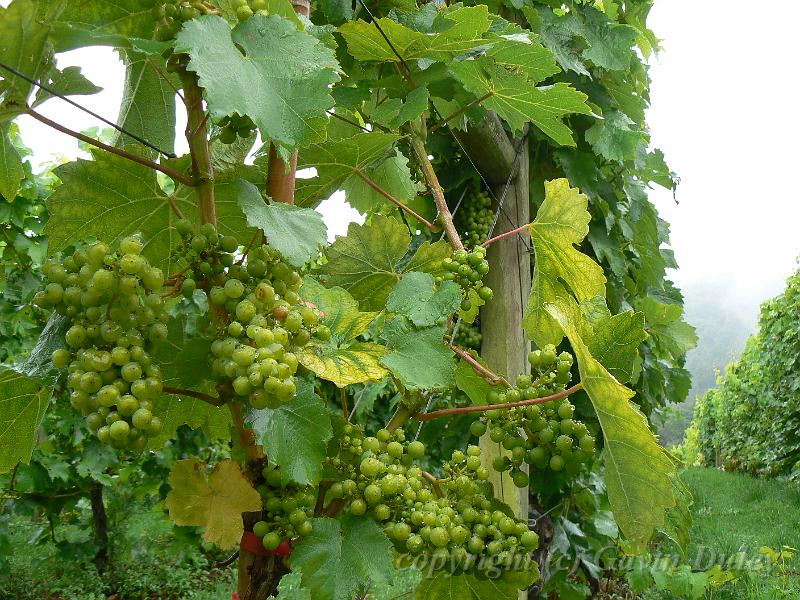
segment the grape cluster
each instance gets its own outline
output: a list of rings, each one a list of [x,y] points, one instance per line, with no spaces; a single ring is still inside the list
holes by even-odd
[[[185,22],[200,16],[216,12],[214,8],[202,0],[167,0],[153,3],[153,15],[157,22],[154,34],[155,39],[161,41],[169,40],[175,37]]]
[[[456,214],[455,223],[464,244],[468,247],[475,248],[487,240],[494,216],[491,207],[491,199],[485,191],[477,191],[466,197],[461,208]]]
[[[232,5],[240,22],[249,18],[259,11],[268,11],[268,0],[233,0]]]
[[[285,540],[308,536],[312,531],[312,524],[309,518],[313,513],[316,500],[315,488],[311,486],[281,485],[281,469],[269,463],[262,471],[264,482],[257,487],[262,498],[263,506],[262,519],[253,525],[253,532],[261,538],[265,549],[271,551],[276,550]]]
[[[219,141],[225,144],[233,144],[237,139],[237,137],[246,138],[250,137],[256,129],[256,125],[249,117],[234,114],[231,116],[225,116],[215,121],[215,124],[220,127]]]
[[[472,424],[471,431],[476,437],[485,434],[488,428],[490,440],[501,444],[511,455],[497,457],[491,467],[498,472],[511,471],[512,481],[519,487],[526,487],[529,481],[528,475],[521,468],[523,462],[537,469],[549,468],[554,471],[566,470],[570,474],[578,473],[582,463],[587,461],[593,454],[595,441],[585,424],[574,419],[574,407],[566,398],[539,404],[487,411],[482,419]],[[556,357],[555,347],[551,345],[530,353],[528,358],[534,372],[534,376],[522,375],[517,378],[516,385],[502,393],[490,392],[487,396],[490,405],[546,397],[563,390],[569,382],[573,358],[569,353],[563,352]]]
[[[294,375],[298,368],[297,351],[307,345],[313,336],[323,341],[330,339],[331,333],[327,326],[319,323],[320,313],[315,308],[301,303],[298,291],[302,284],[302,276],[284,261],[278,251],[265,244],[250,249],[244,262],[234,263],[233,253],[240,246],[234,236],[219,236],[212,224],[204,224],[195,235],[189,222],[181,221],[176,226],[183,238],[182,251],[189,265],[181,285],[181,293],[190,297],[199,287],[205,292],[212,307],[224,307],[231,320],[217,331],[217,337],[211,344],[213,374],[223,382],[230,384],[236,395],[255,409],[274,408],[294,397],[296,389]]]
[[[482,300],[487,301],[491,300],[493,296],[493,291],[482,283],[483,278],[489,270],[489,262],[485,259],[486,249],[479,246],[468,252],[462,248],[453,252],[453,256],[445,258],[442,262],[442,267],[446,272],[442,279],[456,282],[461,287],[464,294],[461,309],[468,312],[472,307],[472,302],[468,295],[469,290],[473,289]]]
[[[167,337],[167,313],[159,292],[164,282],[163,271],[154,267],[141,255],[142,243],[131,236],[120,241],[118,249],[115,253],[103,241],[77,250],[60,264],[52,261],[45,264],[43,270],[48,282],[44,290],[36,294],[34,303],[68,317],[70,326],[65,335],[67,347],[52,352],[52,364],[59,369],[68,368],[67,386],[72,406],[84,416],[89,427],[101,441],[117,448],[129,448],[134,451],[143,451],[149,437],[159,435],[163,424],[153,413],[154,403],[162,389],[161,371],[151,356],[153,346]]]
[[[480,326],[477,322],[470,324],[462,321],[459,326],[455,336],[454,343],[458,346],[465,349],[480,352],[482,337]],[[446,337],[448,341],[452,336],[452,327],[447,330]]]
[[[339,455],[332,461],[332,466],[350,474],[330,488],[329,495],[332,500],[346,503],[348,511],[356,516],[367,514],[383,525],[387,535],[400,553],[411,555],[426,555],[437,568],[467,569],[511,559],[515,553],[532,551],[538,544],[538,538],[525,523],[492,508],[488,469],[481,464],[480,449],[471,445],[466,452],[456,451],[444,469],[446,477],[435,482],[414,463],[425,455],[425,446],[419,441],[407,441],[402,430],[391,433],[383,428],[373,437],[365,437],[359,427],[348,423],[341,438]]]

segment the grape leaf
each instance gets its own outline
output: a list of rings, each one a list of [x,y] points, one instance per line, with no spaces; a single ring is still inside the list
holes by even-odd
[[[428,107],[429,96],[427,87],[423,85],[415,88],[407,94],[405,101],[399,98],[391,98],[384,101],[373,110],[370,115],[372,120],[391,129],[396,130],[406,123],[418,119]]]
[[[164,60],[160,57],[147,56],[140,53],[129,51],[121,53],[125,66],[125,80],[122,98],[117,119],[117,123],[125,129],[138,135],[167,153],[174,152],[175,136],[175,92],[168,82],[163,78],[151,61],[160,68],[162,73],[166,72]],[[131,137],[120,134],[117,144],[122,146],[135,142]],[[179,86],[179,80],[175,79],[172,84]]]
[[[581,321],[580,311],[571,298],[559,298],[553,303],[548,303],[545,308],[562,328],[576,355],[582,384],[594,407],[604,435],[604,460],[609,501],[619,527],[636,549],[643,550],[656,528],[664,523],[666,510],[675,506],[676,502],[671,476],[675,471],[675,465],[664,449],[660,447],[648,424],[647,418],[629,401],[635,394],[616,380],[591,354],[579,332]]]
[[[328,518],[312,518],[313,531],[295,546],[289,560],[292,569],[298,568],[302,573],[303,586],[309,589],[314,600],[351,600],[367,581],[381,583],[390,580],[394,569],[392,562],[392,545],[381,528],[372,518],[358,517],[348,514],[339,520]]]
[[[153,3],[149,0],[71,0],[64,4],[64,9],[58,16],[60,21],[67,22],[88,34],[95,34],[99,36],[110,34],[118,34],[125,37],[140,38],[150,38],[154,28],[154,20],[152,10]]]
[[[47,44],[50,27],[38,18],[39,1],[14,1],[6,8],[0,7],[0,60],[33,79],[39,80],[50,67],[50,61],[44,60],[45,54],[51,50]],[[31,83],[3,70],[0,74],[0,104],[6,105],[12,103],[16,106],[15,110],[22,109],[33,87]]]
[[[545,48],[535,36],[527,35],[516,35],[502,38],[495,42],[485,53],[494,60],[495,64],[502,66],[508,71],[519,74],[533,83],[538,83],[560,71],[551,51]]]
[[[474,405],[484,405],[488,404],[487,395],[491,390],[496,390],[498,387],[490,385],[483,377],[481,377],[469,363],[460,359],[455,372],[455,383],[457,387],[467,395]]]
[[[240,197],[239,202],[242,210],[246,216],[248,225],[258,227],[264,232],[267,242],[281,253],[288,263],[296,267],[300,267],[318,254],[320,246],[324,245],[327,239],[327,229],[320,214],[311,208],[304,208],[280,202],[265,203],[260,196],[252,194]]]
[[[587,210],[588,199],[576,189],[570,189],[568,179],[559,179],[545,183],[545,198],[530,229],[535,252],[535,264],[531,293],[523,321],[523,325],[528,336],[540,347],[549,343],[556,344],[564,337],[561,330],[548,314],[544,307],[558,298],[574,296],[579,302],[599,296],[605,296],[605,277],[602,269],[597,263],[574,247],[582,241],[588,232],[588,224],[591,218]]]
[[[632,380],[636,362],[639,358],[638,349],[641,344],[648,336],[644,328],[645,320],[643,313],[629,310],[612,316],[605,303],[604,299],[597,297],[598,307],[592,318],[588,320],[591,328],[581,332],[591,354],[622,384]],[[581,306],[583,310],[589,302],[584,302]]]
[[[696,346],[698,338],[694,326],[682,321],[683,307],[679,304],[663,304],[650,297],[642,297],[636,304],[637,310],[641,310],[645,315],[646,329],[654,338],[657,344],[667,353],[673,356],[680,356]]]
[[[33,348],[28,355],[13,367],[16,371],[26,376],[37,379],[42,383],[55,385],[62,372],[53,367],[51,358],[54,351],[66,347],[65,334],[70,325],[70,318],[53,312],[48,319]]]
[[[185,217],[193,219],[197,214],[193,188],[180,185],[170,197],[164,194],[157,182],[155,172],[146,167],[109,153],[95,151],[92,160],[81,159],[60,166],[54,170],[63,183],[50,195],[46,202],[50,217],[44,231],[49,237],[48,252],[54,253],[81,239],[92,236],[111,244],[128,235],[138,232],[142,233],[144,245],[143,254],[156,266],[168,273],[174,270],[176,259],[173,252],[181,237],[173,227],[178,218],[170,206],[170,200],[179,208]],[[247,239],[249,232],[237,201],[243,196],[261,197],[258,190],[251,184],[243,180],[226,180],[226,175],[222,172],[215,187],[220,233],[234,235],[240,239]]]
[[[177,525],[188,526],[200,526],[204,528],[204,540],[225,549],[232,548],[238,544],[244,531],[241,513],[261,510],[262,504],[261,497],[242,474],[237,464],[231,460],[224,460],[215,467],[207,479],[205,465],[195,457],[175,462],[169,476],[170,490],[165,501],[170,517]]]
[[[592,147],[595,153],[613,161],[622,161],[633,160],[636,156],[637,150],[642,143],[646,144],[647,139],[632,120],[621,111],[611,110],[603,113],[603,120],[600,120],[587,130],[585,136],[586,140]]]
[[[216,393],[211,382],[203,376],[208,373],[208,357],[210,353],[210,340],[188,334],[185,318],[172,318],[168,323],[168,338],[155,349],[154,357],[162,369],[163,383],[168,387],[187,389],[206,393],[215,397]],[[161,419],[163,426],[162,432],[149,441],[149,449],[158,449],[175,436],[177,429],[185,424],[194,429],[201,428],[209,440],[213,441],[230,437],[231,415],[227,408],[214,406],[202,400],[189,396],[164,393],[155,404],[154,415]]]
[[[357,383],[380,380],[388,373],[378,360],[389,351],[384,346],[371,342],[356,342],[356,338],[366,331],[378,313],[374,312],[360,312],[358,304],[347,291],[339,287],[327,288],[307,276],[299,293],[303,299],[312,303],[325,314],[323,321],[331,331],[331,339],[325,342],[316,341],[300,351],[298,356],[301,363],[320,377],[333,382],[340,387]]]
[[[442,343],[446,329],[444,325],[439,325],[418,329],[404,316],[397,316],[388,322],[381,333],[381,337],[387,341],[393,350],[381,359],[382,364],[389,368],[407,389],[421,389],[444,388],[452,386],[455,381],[455,368],[454,353]]]
[[[453,281],[444,281],[436,290],[434,277],[428,273],[410,272],[405,274],[392,291],[387,301],[386,307],[388,311],[405,315],[418,327],[428,327],[442,322],[458,310],[461,300],[461,292],[459,286]]]
[[[48,390],[43,390],[39,381],[3,367],[0,371],[0,473],[8,472],[20,461],[27,464],[30,460],[31,454],[37,442],[37,433],[49,403],[50,395]]]
[[[103,88],[97,86],[87,79],[81,72],[80,67],[76,66],[70,66],[61,70],[55,69],[51,72],[47,83],[48,87],[64,95],[92,95],[101,91]],[[52,97],[52,94],[40,87],[36,94],[32,107],[36,107]]]
[[[186,23],[176,39],[176,51],[190,54],[189,70],[196,72],[205,91],[211,116],[219,117],[236,113],[249,116],[259,128],[263,136],[287,148],[302,146],[325,139],[326,113],[334,104],[328,88],[338,80],[339,67],[333,51],[304,31],[299,31],[294,23],[281,17],[256,14],[231,30],[227,22],[218,16],[204,16]]]
[[[526,5],[522,11],[532,28],[537,31],[544,46],[552,52],[555,59],[564,71],[572,71],[580,75],[588,76],[589,72],[580,57],[573,41],[574,35],[572,23],[576,18],[572,12],[562,16],[555,15],[551,9],[547,7],[534,8]]]
[[[373,24],[361,20],[347,22],[338,29],[347,42],[349,53],[357,60],[398,62],[402,60],[394,53],[393,46],[404,62],[424,58],[444,61],[484,44],[483,35],[489,28],[488,9],[484,4],[472,7],[459,7],[437,17],[440,22],[435,33],[429,34],[414,30],[388,17],[379,18]],[[390,42],[391,46],[374,24],[377,23]]]
[[[269,459],[281,467],[282,481],[286,483],[293,481],[300,484],[315,483],[321,479],[322,463],[326,455],[327,442],[333,435],[331,421],[324,402],[314,391],[312,384],[301,378],[296,378],[297,394],[293,399],[276,409],[251,410],[248,414],[245,421],[256,433],[258,441],[262,444]]]
[[[588,8],[579,12],[582,20],[573,23],[581,23],[581,26],[575,29],[575,33],[581,35],[586,41],[588,45],[582,52],[584,58],[592,62],[597,66],[605,69],[620,71],[628,68],[631,60],[631,47],[635,44],[638,34],[636,29],[627,25],[610,22],[607,16],[598,10]]]
[[[435,571],[432,576],[422,580],[416,590],[416,600],[516,600],[519,596],[519,591],[527,589],[539,579],[539,571],[537,563],[528,560],[528,568],[524,571],[506,571],[500,578],[494,579],[480,577],[473,573],[452,574],[445,570]]]
[[[300,154],[298,168],[316,168],[317,177],[306,179],[298,179],[295,201],[298,206],[315,206],[338,190],[346,190],[351,179],[361,179],[358,174],[362,173],[372,179],[371,167],[382,159],[390,156],[393,145],[399,139],[398,135],[376,132],[358,134],[351,137],[332,140],[310,146]],[[388,187],[387,191],[391,193],[396,190]],[[403,200],[402,194],[397,198]]]
[[[339,236],[326,251],[328,262],[322,266],[320,279],[327,286],[342,286],[367,310],[382,310],[392,289],[404,273],[410,271],[423,271],[438,276],[443,274],[441,261],[451,253],[449,245],[443,241],[432,244],[424,242],[405,265],[404,261],[411,239],[407,229],[398,221],[391,217],[375,215],[368,224],[361,225],[353,223],[349,226],[347,236]]]
[[[13,202],[20,188],[20,185],[25,176],[23,164],[20,156],[10,139],[9,132],[10,123],[0,123],[0,196],[7,202]]]
[[[562,122],[562,118],[570,113],[590,114],[590,110],[585,101],[588,96],[563,83],[542,87],[536,87],[526,78],[510,72],[503,67],[495,64],[485,56],[474,60],[467,60],[450,65],[450,71],[454,76],[466,89],[477,97],[485,98],[481,103],[486,109],[495,111],[510,127],[515,133],[521,133],[526,123],[532,123],[559,144],[570,146],[575,145],[570,128]]]
[[[364,170],[365,174],[382,189],[388,192],[396,199],[418,212],[423,212],[414,204],[419,204],[418,200],[424,200],[417,195],[424,189],[422,185],[413,180],[408,164],[408,158],[397,149],[393,155],[380,161]],[[353,176],[347,178],[342,185],[346,200],[352,207],[362,213],[367,213],[395,206],[384,196],[368,185],[361,177]],[[411,219],[411,215],[406,215],[406,219]]]

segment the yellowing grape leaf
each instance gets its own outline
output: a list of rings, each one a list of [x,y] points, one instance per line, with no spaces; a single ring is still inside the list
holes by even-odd
[[[659,444],[649,427],[647,419],[630,401],[634,393],[615,379],[590,352],[579,332],[589,327],[583,320],[578,307],[571,298],[559,298],[553,303],[548,303],[545,308],[563,330],[568,338],[577,358],[581,382],[595,409],[604,437],[603,457],[606,470],[606,481],[610,505],[620,529],[638,551],[645,548],[655,529],[665,524],[665,512],[677,504],[671,476],[676,470],[673,460]]]
[[[323,323],[331,329],[331,339],[325,342],[314,341],[299,352],[298,357],[301,363],[320,377],[334,383],[340,387],[357,383],[381,380],[388,372],[380,363],[380,358],[389,352],[387,348],[373,342],[356,341],[357,337],[364,333],[377,315],[377,312],[361,312],[357,303],[347,291],[339,287],[327,288],[307,276],[300,291],[302,298],[312,303],[324,313]]]
[[[535,264],[531,293],[523,321],[523,325],[528,336],[540,347],[550,343],[557,344],[563,337],[562,330],[545,309],[546,304],[554,303],[557,299],[573,297],[579,302],[599,296],[605,296],[605,278],[602,268],[594,261],[574,247],[584,239],[588,232],[588,225],[591,218],[587,210],[588,201],[586,196],[571,188],[567,179],[558,179],[545,183],[545,198],[530,229],[535,251]]]
[[[190,54],[188,69],[197,73],[212,115],[218,117],[235,114],[248,115],[256,124],[264,137],[286,148],[293,148],[324,140],[328,118],[326,113],[334,103],[328,87],[339,80],[339,67],[333,51],[307,32],[298,30],[296,24],[279,16],[257,14],[232,29],[221,16],[204,16],[185,23],[176,40],[176,51]]]
[[[215,467],[207,479],[205,465],[195,457],[176,462],[169,476],[169,482],[172,489],[168,494],[165,503],[171,518],[178,525],[204,527],[204,540],[225,549],[232,548],[238,544],[244,531],[242,513],[261,510],[262,504],[260,495],[243,476],[237,464],[230,460],[224,460]]]

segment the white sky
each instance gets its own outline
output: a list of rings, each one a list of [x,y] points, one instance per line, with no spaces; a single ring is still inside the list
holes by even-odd
[[[672,169],[682,178],[675,204],[670,193],[659,188],[650,195],[662,217],[671,224],[672,244],[681,269],[671,275],[687,294],[687,304],[691,306],[693,286],[711,282],[719,300],[733,303],[754,320],[759,302],[781,291],[785,278],[794,270],[800,249],[800,194],[790,178],[798,164],[795,140],[800,139],[800,121],[792,116],[796,98],[796,25],[800,20],[800,2],[785,0],[772,1],[769,11],[760,11],[742,0],[658,0],[651,14],[650,26],[663,41],[663,52],[652,62],[652,105],[648,113],[654,147],[662,148]],[[59,66],[80,65],[85,75],[105,91],[76,100],[113,121],[121,95],[123,71],[114,52],[103,47],[69,52],[59,57]],[[34,151],[35,165],[60,157],[72,159],[79,154],[76,141],[24,116],[19,121],[23,139]],[[54,98],[40,108],[44,114],[78,131],[98,124],[95,119]],[[347,223],[359,215],[336,197],[320,206],[331,236],[345,234]],[[179,135],[178,151],[186,151],[185,141]]]

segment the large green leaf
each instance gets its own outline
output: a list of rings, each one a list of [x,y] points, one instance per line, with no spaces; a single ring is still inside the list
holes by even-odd
[[[648,337],[644,327],[644,314],[640,312],[626,311],[612,316],[606,305],[605,300],[600,297],[593,299],[598,306],[588,320],[591,327],[581,332],[591,354],[621,383],[626,383],[633,378],[636,363],[639,358],[638,348]],[[585,301],[581,306],[582,309],[590,303]]]
[[[464,53],[485,43],[482,36],[489,28],[488,9],[484,4],[471,7],[459,7],[440,16],[437,31],[429,34],[414,30],[388,17],[375,20],[390,42],[391,46],[374,24],[359,20],[346,23],[338,29],[348,43],[348,52],[358,60],[395,62],[400,60],[394,50],[406,61],[424,58],[435,60],[445,60]]]
[[[312,519],[313,530],[311,534],[302,538],[294,549],[290,558],[290,566],[301,570],[303,586],[311,591],[314,600],[351,600],[368,582],[381,583],[390,580],[394,569],[392,562],[392,546],[382,529],[372,518],[355,516],[348,514],[340,520],[325,518]]]
[[[49,236],[48,252],[58,252],[72,243],[91,236],[113,244],[123,237],[138,232],[142,234],[144,245],[143,253],[152,263],[168,272],[173,272],[177,260],[173,253],[181,237],[173,227],[178,218],[169,203],[174,203],[187,218],[195,218],[197,214],[193,188],[179,186],[171,196],[167,196],[158,185],[155,172],[148,168],[115,155],[98,151],[94,153],[94,160],[81,159],[58,167],[55,172],[63,182],[46,201],[50,217],[44,232]],[[216,187],[217,209],[221,233],[234,235],[240,239],[247,239],[249,233],[238,203],[243,196],[261,197],[258,190],[251,184],[243,180],[226,181],[223,173]]]
[[[54,69],[50,74],[47,87],[63,95],[92,95],[101,91],[103,89],[91,83],[81,72],[80,67],[76,66],[69,66],[62,70]],[[35,96],[35,101],[31,104],[34,108],[41,104],[53,96],[49,91],[39,88]]]
[[[252,410],[247,413],[246,422],[256,433],[258,439],[270,461],[281,467],[281,475],[284,483],[291,481],[302,484],[319,482],[322,471],[322,463],[326,455],[327,442],[333,435],[331,420],[324,402],[314,391],[313,385],[305,380],[297,378],[297,396],[275,409]]]
[[[365,175],[383,190],[391,194],[394,198],[425,216],[425,209],[432,208],[433,203],[417,195],[425,188],[413,179],[408,163],[408,158],[397,149],[394,154],[376,163],[364,171]],[[354,208],[363,214],[383,210],[389,207],[396,210],[396,205],[372,187],[363,179],[357,176],[348,177],[342,186],[347,202]],[[414,218],[407,214],[406,219],[410,220]]]
[[[450,70],[466,89],[477,97],[484,98],[481,103],[487,109],[494,111],[506,121],[514,133],[521,133],[526,123],[532,123],[559,144],[571,146],[575,145],[570,128],[562,122],[563,117],[569,114],[589,114],[590,110],[586,103],[586,95],[563,83],[545,87],[536,87],[525,77],[513,73],[485,57],[472,60],[467,60],[451,65]]]
[[[59,20],[67,23],[76,29],[75,38],[78,30],[85,36],[81,41],[87,45],[93,45],[92,38],[96,36],[100,41],[105,36],[116,34],[122,37],[150,39],[155,26],[152,10],[153,3],[149,0],[70,0],[63,3],[64,9],[59,15]]]
[[[19,462],[28,463],[37,441],[37,433],[45,413],[50,397],[50,392],[41,388],[41,383],[37,380],[4,368],[0,372],[0,473],[8,472]]]
[[[604,113],[603,118],[586,131],[585,138],[596,153],[612,161],[620,161],[633,160],[640,145],[647,141],[640,129],[627,115],[620,111],[613,110]]]
[[[316,168],[317,177],[297,180],[296,203],[300,206],[315,206],[338,190],[347,190],[351,180],[360,180],[359,172],[373,179],[374,175],[372,168],[377,163],[391,155],[393,147],[399,136],[387,133],[373,132],[358,134],[351,137],[332,140],[310,146],[300,154],[298,168]],[[353,192],[351,188],[348,200],[352,200]],[[397,189],[386,189],[391,193]],[[401,201],[407,198],[398,197]]]
[[[420,246],[408,262],[405,261],[411,239],[408,229],[395,218],[375,215],[368,224],[362,225],[353,223],[349,226],[347,236],[337,238],[327,251],[328,262],[322,266],[320,279],[326,286],[340,286],[349,291],[365,310],[382,310],[393,287],[400,279],[403,273],[411,271],[422,271],[438,276],[443,274],[441,261],[452,253],[449,245],[443,241],[431,244],[427,241]]]
[[[205,91],[211,115],[222,116],[237,113],[250,116],[265,137],[287,148],[302,146],[325,139],[326,113],[334,104],[328,88],[338,80],[338,65],[333,51],[304,31],[299,31],[293,22],[278,16],[257,14],[241,23],[231,31],[227,22],[219,16],[205,16],[188,22],[177,36],[176,51],[190,54],[189,69],[196,72]]]
[[[25,174],[21,158],[11,141],[9,134],[10,123],[0,123],[0,197],[7,202],[12,202],[16,196]]]
[[[662,303],[652,297],[644,297],[637,302],[636,308],[644,313],[647,331],[654,337],[657,344],[667,353],[673,356],[681,356],[696,346],[698,338],[694,326],[682,321],[683,309],[681,304]]]
[[[453,352],[442,342],[447,328],[443,324],[417,329],[405,316],[397,316],[387,323],[380,335],[391,345],[392,351],[380,360],[391,371],[407,389],[442,389],[454,385],[456,365]]]
[[[121,53],[126,69],[122,100],[120,105],[117,123],[126,130],[136,134],[165,152],[170,153],[174,152],[175,134],[175,92],[169,82],[164,80],[157,68],[166,73],[165,65],[163,59],[157,56],[148,56],[131,51]],[[132,138],[122,134],[117,143],[122,146],[134,142]],[[179,81],[175,77],[172,85],[179,85]]]
[[[427,273],[411,272],[405,274],[392,291],[387,301],[386,307],[388,311],[405,315],[418,327],[426,327],[441,323],[457,311],[461,302],[461,291],[458,285],[451,281],[445,281],[436,289],[434,277]]]
[[[676,500],[671,476],[675,471],[675,463],[657,441],[649,426],[647,418],[629,401],[635,394],[616,380],[591,354],[579,332],[589,326],[581,326],[582,316],[574,300],[566,298],[547,305],[546,309],[562,328],[576,354],[582,384],[596,411],[604,437],[604,460],[609,501],[616,520],[621,530],[637,550],[644,550],[656,527],[661,527],[665,521],[665,511],[675,506]]]
[[[559,179],[545,183],[545,198],[530,229],[535,252],[534,274],[530,298],[525,313],[523,324],[528,335],[540,347],[549,343],[557,344],[563,337],[561,329],[546,312],[545,305],[554,302],[559,298],[575,297],[579,302],[599,296],[605,296],[605,277],[602,269],[598,264],[575,248],[587,235],[590,216],[587,210],[587,198],[576,189],[570,188],[568,180]]]
[[[516,600],[519,596],[519,591],[527,589],[539,579],[539,573],[538,564],[531,560],[528,565],[528,569],[524,571],[505,571],[501,577],[494,579],[472,573],[452,574],[446,570],[436,571],[430,576],[422,580],[416,590],[415,596],[417,600]]]
[[[50,69],[50,60],[45,60],[45,56],[51,49],[47,43],[51,25],[44,23],[38,18],[39,4],[38,0],[16,0],[6,8],[0,8],[0,60],[31,78],[38,80]],[[0,102],[7,110],[9,102],[13,103],[17,110],[23,108],[33,86],[28,82],[4,70],[0,74]]]
[[[327,239],[327,228],[318,212],[310,208],[304,208],[280,202],[265,203],[259,195],[240,196],[239,202],[249,225],[260,228],[265,234],[267,243],[279,251],[287,261],[295,267],[299,267],[318,255],[320,246],[324,245]]]
[[[339,287],[327,288],[307,276],[300,291],[302,298],[312,303],[325,314],[323,321],[331,331],[331,338],[325,342],[316,341],[299,352],[299,360],[306,367],[322,378],[331,381],[340,387],[357,383],[381,380],[387,372],[380,362],[380,358],[388,353],[388,349],[381,345],[372,342],[356,341],[357,337],[364,333],[378,314],[374,312],[361,312],[357,303],[347,291]]]

